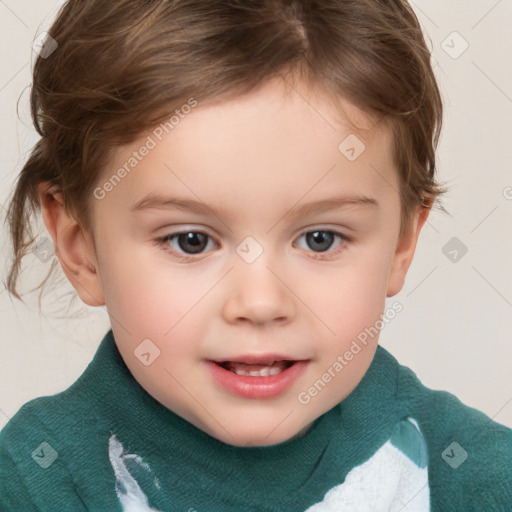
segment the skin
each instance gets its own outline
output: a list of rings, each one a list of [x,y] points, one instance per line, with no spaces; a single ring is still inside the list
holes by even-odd
[[[102,200],[91,197],[93,212],[92,234],[82,230],[64,207],[60,195],[41,183],[40,194],[44,219],[64,271],[86,305],[106,305],[117,346],[134,377],[149,394],[200,429],[223,442],[239,446],[276,444],[304,434],[314,421],[348,395],[360,381],[370,365],[378,343],[378,335],[369,339],[366,346],[307,404],[299,403],[299,393],[307,391],[367,327],[374,326],[385,310],[385,299],[401,291],[421,229],[430,211],[423,206],[413,213],[410,229],[399,237],[400,220],[399,183],[391,152],[391,132],[384,122],[377,123],[349,102],[341,101],[346,115],[361,128],[356,132],[337,114],[330,97],[320,90],[297,85],[297,92],[280,79],[273,79],[248,95],[218,103],[199,104]],[[239,355],[281,353],[296,359],[308,360],[306,371],[283,394],[271,399],[251,399],[234,396],[218,385],[207,370],[204,359],[234,359]],[[199,200],[212,209],[203,214],[176,209],[154,209],[131,213],[130,208],[152,191],[168,196]],[[353,205],[292,216],[302,204],[343,195],[364,195],[377,200],[378,206]],[[100,187],[153,133],[148,130],[135,143],[119,149],[98,183]],[[191,246],[177,238],[158,244],[154,239],[182,231],[208,234],[199,254],[190,254]],[[367,145],[363,153],[352,163],[337,149],[341,141],[354,132]],[[264,251],[253,263],[247,263],[235,250],[247,236],[253,237]],[[150,339],[162,353],[147,367],[133,353],[144,339]],[[324,237],[318,241],[305,234],[321,230]],[[329,236],[333,230],[347,237]]]

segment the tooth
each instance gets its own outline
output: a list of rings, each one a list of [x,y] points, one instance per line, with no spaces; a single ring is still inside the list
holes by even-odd
[[[264,367],[259,370],[252,370],[248,371],[240,368],[240,367],[229,367],[225,368],[241,376],[247,376],[256,377],[261,376],[263,377],[276,375],[280,373],[286,369],[286,366],[284,366],[278,362],[280,364],[274,364],[277,362],[273,362],[272,365],[268,365]]]

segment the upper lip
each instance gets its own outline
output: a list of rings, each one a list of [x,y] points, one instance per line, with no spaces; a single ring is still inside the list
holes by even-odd
[[[241,363],[254,364],[271,364],[276,361],[297,361],[301,360],[294,357],[280,354],[246,354],[248,355],[243,355],[226,358],[219,358],[211,359],[209,360],[218,363],[237,362]]]

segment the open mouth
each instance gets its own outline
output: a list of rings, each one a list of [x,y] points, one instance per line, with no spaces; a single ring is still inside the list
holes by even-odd
[[[267,355],[250,355],[237,357],[238,360],[205,360],[206,364],[209,368],[213,379],[223,390],[236,396],[248,399],[269,399],[277,397],[291,388],[297,380],[308,369],[309,360],[298,360],[288,359],[283,355]]]
[[[228,361],[215,363],[223,368],[234,373],[241,376],[258,377],[266,377],[276,375],[280,373],[294,365],[297,361],[285,360],[280,360],[265,364],[251,364],[240,362]]]

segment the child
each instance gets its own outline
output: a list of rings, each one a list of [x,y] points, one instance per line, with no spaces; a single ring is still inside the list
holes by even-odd
[[[399,313],[399,302],[385,309],[385,300],[401,291],[423,224],[443,191],[435,177],[435,152],[441,127],[442,103],[419,22],[405,0],[215,0],[87,0],[68,0],[50,30],[34,69],[32,115],[41,137],[21,173],[8,213],[15,253],[7,288],[15,297],[21,258],[31,243],[28,217],[40,209],[63,270],[85,304],[106,307],[112,324],[83,375],[64,392],[30,401],[20,409],[0,434],[0,506],[1,510],[194,511],[505,511],[512,507],[512,431],[443,391],[431,391],[377,342],[384,319]]]

